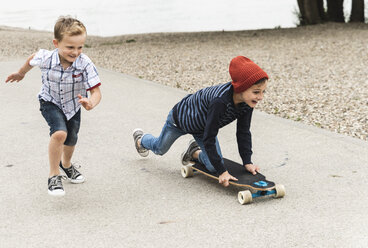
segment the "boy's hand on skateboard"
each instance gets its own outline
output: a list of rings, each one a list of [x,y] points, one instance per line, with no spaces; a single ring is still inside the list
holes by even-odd
[[[223,185],[224,187],[228,187],[229,185],[229,180],[238,181],[238,179],[234,177],[230,174],[229,175],[228,171],[226,171],[220,175],[219,178],[219,183]]]
[[[78,98],[79,98],[78,102],[87,110],[91,110],[93,108],[92,101],[91,103],[90,99],[86,98],[84,98],[79,94],[78,93]]]
[[[253,174],[254,175],[258,174],[256,173],[259,172],[259,166],[252,164],[246,164],[245,166],[246,170],[247,170]]]

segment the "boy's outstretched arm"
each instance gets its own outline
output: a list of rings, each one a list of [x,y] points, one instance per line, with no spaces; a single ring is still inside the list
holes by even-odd
[[[8,78],[4,81],[7,83],[8,82],[18,82],[22,80],[27,72],[31,70],[33,68],[29,63],[33,58],[35,55],[36,54],[32,54],[26,61],[26,63],[20,68],[18,72],[13,73],[7,77]]]
[[[101,99],[101,92],[99,87],[97,87],[90,90],[91,95],[90,98],[83,98],[80,94],[78,95],[79,101],[83,107],[87,110],[91,110],[92,109],[97,105],[98,105]]]

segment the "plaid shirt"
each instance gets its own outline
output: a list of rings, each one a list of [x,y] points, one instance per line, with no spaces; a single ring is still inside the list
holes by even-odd
[[[68,120],[72,118],[77,113],[81,106],[78,100],[78,94],[80,94],[84,97],[88,97],[87,91],[99,86],[101,83],[96,69],[92,61],[87,56],[82,53],[74,62],[71,66],[64,70],[60,62],[58,53],[58,49],[51,51],[40,49],[29,63],[32,66],[39,66],[42,74],[42,85],[41,90],[38,96],[39,98],[53,103],[59,107],[63,112]]]

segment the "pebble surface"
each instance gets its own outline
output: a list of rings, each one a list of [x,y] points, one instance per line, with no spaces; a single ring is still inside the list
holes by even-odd
[[[270,79],[264,100],[258,104],[257,109],[274,115],[326,129],[368,141],[368,61],[367,56],[368,24],[340,24],[330,23],[318,25],[286,29],[253,30],[233,32],[164,33],[129,35],[106,37],[88,36],[83,52],[89,56],[97,66],[149,80],[162,84],[183,89],[190,93],[205,87],[230,81],[228,70],[230,60],[237,55],[249,57],[268,73]],[[0,27],[0,61],[7,61],[27,57],[41,48],[52,49],[53,34],[49,32]]]

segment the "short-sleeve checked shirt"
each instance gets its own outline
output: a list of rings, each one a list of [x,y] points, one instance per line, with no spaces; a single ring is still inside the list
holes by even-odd
[[[58,53],[58,49],[51,51],[40,49],[29,63],[32,66],[39,66],[42,74],[42,85],[41,90],[38,96],[41,99],[52,102],[62,110],[68,120],[72,118],[77,113],[81,106],[78,100],[78,94],[80,94],[84,97],[87,97],[87,91],[99,86],[101,84],[96,67],[90,59],[83,53],[77,58],[71,66],[64,70],[60,62]]]

